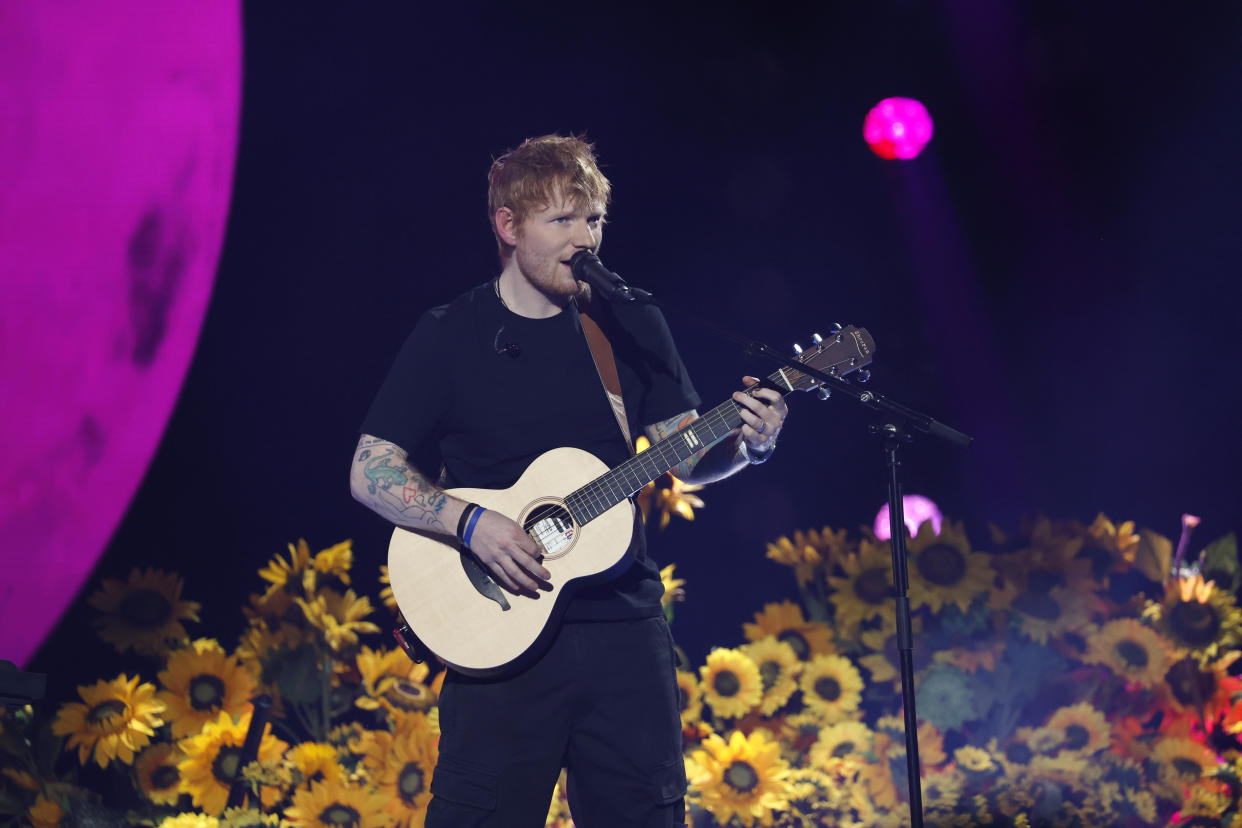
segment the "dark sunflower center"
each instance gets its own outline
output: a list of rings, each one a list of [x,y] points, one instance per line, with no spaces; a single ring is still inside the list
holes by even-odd
[[[171,618],[173,608],[171,603],[165,595],[157,591],[148,589],[139,589],[125,596],[118,607],[118,614],[130,625],[140,628],[156,628],[162,626]]]
[[[1193,660],[1189,657],[1181,660],[1172,666],[1166,675],[1166,680],[1178,702],[1188,706],[1200,706],[1216,693],[1216,677],[1211,671],[1201,671]]]
[[[152,790],[161,791],[176,787],[180,779],[179,769],[174,765],[161,765],[154,770],[150,777],[150,783]]]
[[[217,780],[226,785],[231,785],[238,772],[242,753],[242,746],[222,746],[212,764],[213,775]]]
[[[416,762],[410,762],[403,767],[398,776],[397,783],[401,798],[408,804],[412,804],[417,795],[424,791],[424,774],[422,769]]]
[[[1177,757],[1172,760],[1171,764],[1176,772],[1181,778],[1188,779],[1198,779],[1202,774],[1202,766],[1197,762],[1191,759],[1183,757]]]
[[[807,660],[810,654],[810,648],[809,644],[803,635],[796,630],[788,629],[781,632],[777,637],[777,639],[789,644],[793,649],[795,653],[800,660]]]
[[[1063,582],[1063,575],[1046,569],[1033,569],[1027,576],[1027,591],[1045,595],[1052,588],[1059,585]]]
[[[196,710],[206,710],[222,706],[225,686],[220,678],[211,674],[201,674],[194,677],[189,683],[189,698],[191,706]]]
[[[765,661],[760,665],[759,670],[762,681],[763,691],[766,693],[773,687],[780,678],[782,672],[780,663],[775,661]]]
[[[90,724],[104,724],[110,719],[114,717],[123,715],[129,709],[125,702],[115,699],[111,699],[100,703],[92,707],[87,715],[87,719]]]
[[[929,546],[914,558],[921,577],[937,586],[947,587],[958,584],[966,573],[967,566],[966,557],[955,547],[940,542]]]
[[[1046,593],[1027,591],[1016,597],[1013,602],[1013,606],[1020,612],[1024,614],[1040,620],[1049,622],[1057,620],[1061,614],[1060,605]]]
[[[835,678],[828,676],[817,678],[813,685],[816,692],[820,697],[832,703],[841,697],[841,685]]]
[[[1079,724],[1071,724],[1065,728],[1065,740],[1062,747],[1072,750],[1077,750],[1082,748],[1088,744],[1090,740],[1090,733],[1087,728]]]
[[[740,691],[741,683],[736,674],[731,671],[725,670],[717,673],[713,680],[713,686],[715,690],[720,696],[729,697],[736,695]]]
[[[347,828],[358,828],[360,817],[358,811],[349,805],[337,802],[333,802],[323,809],[319,815],[319,821],[325,825],[340,826],[347,826]]]
[[[739,793],[748,793],[754,790],[759,784],[759,777],[752,765],[743,761],[734,761],[723,775],[723,781]]]
[[[1007,760],[1016,764],[1024,765],[1029,764],[1034,755],[1030,747],[1026,743],[1019,742],[1010,745],[1006,748],[1005,753]]]
[[[857,597],[863,602],[874,605],[883,604],[891,594],[888,569],[881,567],[872,567],[863,572],[854,580],[854,591]]]
[[[1141,668],[1146,666],[1149,661],[1147,650],[1140,643],[1130,640],[1122,640],[1117,643],[1115,649],[1117,653],[1127,666],[1134,668]]]
[[[831,754],[834,758],[844,758],[855,752],[856,748],[855,743],[851,741],[843,741],[834,748]]]
[[[1189,644],[1196,647],[1206,646],[1216,640],[1221,628],[1221,620],[1215,608],[1211,604],[1194,601],[1183,601],[1174,606],[1169,613],[1169,624],[1179,638]]]
[[[391,685],[391,689],[388,694],[390,701],[405,709],[413,709],[422,705],[426,694],[422,686],[405,680],[399,680]]]

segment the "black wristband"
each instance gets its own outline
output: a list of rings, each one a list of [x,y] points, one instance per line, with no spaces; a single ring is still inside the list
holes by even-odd
[[[458,539],[465,543],[464,534],[468,520],[472,512],[480,507],[476,504],[471,502],[466,505],[461,514],[457,527],[456,535]]]

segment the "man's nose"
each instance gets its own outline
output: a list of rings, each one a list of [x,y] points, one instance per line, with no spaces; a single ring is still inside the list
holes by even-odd
[[[594,249],[597,244],[597,237],[595,231],[587,221],[576,224],[573,242],[576,247],[584,249]]]

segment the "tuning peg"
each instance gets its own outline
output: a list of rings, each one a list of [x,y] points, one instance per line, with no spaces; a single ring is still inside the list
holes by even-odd
[[[793,350],[795,354],[799,355],[803,352],[803,348],[797,343],[793,343]]]
[[[857,382],[862,383],[868,382],[871,376],[871,372],[867,369],[859,369],[856,373],[856,378]]]
[[[818,333],[814,333],[811,338],[814,344],[819,345],[822,341],[822,336]]]
[[[831,329],[834,334],[842,332],[842,325],[838,322],[834,322]]]
[[[827,387],[820,386],[817,391],[817,395],[821,400],[825,400],[829,399],[831,395],[831,391]]]

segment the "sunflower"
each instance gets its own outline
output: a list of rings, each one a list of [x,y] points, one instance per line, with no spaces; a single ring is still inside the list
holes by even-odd
[[[1010,603],[1010,610],[1022,633],[1040,644],[1047,644],[1050,637],[1058,637],[1066,633],[1081,630],[1089,624],[1089,615],[1079,593],[1066,587],[1056,586],[1044,591],[1026,590],[1016,596]]]
[[[1182,789],[1214,771],[1217,765],[1216,754],[1205,745],[1191,739],[1165,738],[1156,745],[1151,757],[1158,765],[1159,778],[1166,786],[1179,795]]]
[[[763,688],[763,696],[759,706],[760,713],[769,717],[785,704],[798,688],[796,678],[803,665],[790,645],[773,637],[769,637],[745,646],[740,649],[758,666]]]
[[[809,756],[810,762],[813,767],[834,771],[844,762],[862,763],[864,755],[872,751],[873,739],[872,731],[862,722],[844,721],[825,726],[820,732],[818,739],[811,749]]]
[[[326,779],[314,783],[309,790],[300,788],[293,794],[292,803],[283,813],[293,826],[304,826],[308,828],[381,828],[390,824],[391,820],[384,811],[385,795],[365,786],[347,784],[339,780]]]
[[[169,743],[157,743],[150,746],[139,755],[134,765],[140,789],[147,800],[155,804],[170,805],[175,804],[180,794],[180,773],[176,764],[184,757],[176,745]]]
[[[380,599],[385,608],[390,612],[394,614],[398,612],[398,606],[391,585],[391,577],[387,565],[385,564],[380,566],[380,573],[379,582],[384,585],[379,594]]]
[[[400,649],[384,650],[372,650],[364,644],[356,655],[356,663],[362,680],[363,694],[354,701],[357,707],[369,710],[379,709],[385,700],[394,707],[404,710],[424,710],[435,704],[436,696],[425,683],[430,670],[426,664],[414,662]]]
[[[826,579],[833,591],[829,599],[834,607],[834,621],[844,637],[850,638],[861,624],[883,613],[891,606],[895,606],[890,548],[887,543],[882,544],[863,539],[856,554],[842,556],[838,561],[843,575],[839,577],[831,575]]]
[[[393,722],[395,728],[391,731],[385,730],[365,731],[357,746],[361,755],[360,764],[370,779],[375,780],[382,776],[391,763],[391,758],[397,745],[404,745],[405,752],[409,757],[428,758],[433,766],[438,754],[438,732],[433,728],[431,717],[423,712],[397,713]]]
[[[693,673],[677,670],[676,677],[679,693],[680,715],[683,729],[691,727],[700,720],[702,712],[703,696],[697,677]]]
[[[993,581],[988,554],[972,551],[962,525],[945,521],[938,535],[928,520],[920,526],[918,532],[909,542],[910,578],[910,593],[912,610],[926,605],[933,612],[938,612],[946,604],[953,603],[964,613],[968,612],[976,595],[987,592]]]
[[[780,757],[780,745],[757,732],[747,736],[735,730],[727,742],[717,734],[711,734],[693,754],[693,759],[702,770],[691,787],[693,792],[720,825],[727,824],[735,815],[742,826],[753,826],[757,819],[761,825],[771,825],[772,815],[787,806],[790,787],[786,780],[789,772],[787,763]]]
[[[1203,663],[1234,647],[1242,638],[1242,610],[1237,607],[1235,597],[1227,591],[1214,589],[1215,584],[1197,573],[1169,580],[1162,602],[1149,602],[1143,613],[1143,618],[1152,620],[1156,629],[1168,637],[1175,646],[1186,650]]]
[[[808,815],[818,812],[821,805],[830,807],[836,803],[831,801],[840,795],[841,789],[830,776],[814,768],[795,768],[790,770],[786,780],[789,786],[788,800],[791,810],[799,814]]]
[[[246,808],[237,807],[226,809],[219,820],[219,828],[265,828],[270,825],[279,828],[284,825],[277,814],[270,814],[266,815],[254,808]]]
[[[157,655],[166,651],[170,645],[185,640],[188,635],[181,621],[199,621],[200,603],[181,600],[183,578],[155,569],[133,569],[124,583],[115,579],[105,579],[97,592],[90,597],[87,604],[105,614],[94,621],[101,638],[122,653],[132,648],[142,654]]]
[[[732,718],[743,716],[759,704],[763,694],[762,679],[757,665],[741,650],[736,649],[716,648],[707,657],[706,664],[700,669],[701,685],[704,700],[717,716]]]
[[[1204,721],[1214,721],[1230,711],[1234,695],[1242,692],[1242,680],[1229,674],[1231,666],[1242,656],[1242,652],[1236,650],[1217,660],[1204,665],[1191,656],[1186,656],[1172,665],[1165,675],[1165,684],[1160,688],[1169,708],[1168,713],[1198,714]]]
[[[342,771],[335,746],[325,742],[303,742],[290,747],[285,754],[285,761],[301,774],[302,783],[309,785],[313,780],[339,777]]]
[[[140,678],[136,675],[131,679],[122,674],[109,682],[101,680],[91,686],[78,686],[78,692],[84,703],[70,702],[61,707],[53,724],[53,732],[58,736],[70,736],[64,750],[78,748],[80,764],[85,765],[93,753],[96,763],[105,768],[113,758],[125,764],[132,764],[136,752],[147,745],[156,728],[164,723],[159,714],[164,711],[164,704],[155,698],[156,689],[153,684],[139,684]]]
[[[992,776],[1001,769],[989,750],[971,745],[964,745],[953,752],[954,759],[958,768],[976,778]]]
[[[891,683],[900,691],[901,656],[895,621],[886,619],[879,628],[862,631],[859,637],[865,655],[858,657],[858,663],[867,669],[873,684]],[[932,664],[939,652],[923,645],[925,638],[922,634],[923,619],[921,614],[911,617],[914,648],[912,653],[914,670],[916,674]]]
[[[345,585],[350,585],[349,571],[353,564],[354,558],[352,547],[352,540],[346,540],[342,542],[322,550],[315,555],[311,562],[313,569],[317,572],[335,578]]]
[[[922,796],[924,807],[927,812],[951,812],[955,810],[962,793],[963,777],[961,773],[954,769],[924,774],[921,783]]]
[[[936,665],[925,672],[917,683],[916,698],[917,708],[923,718],[933,723],[942,731],[960,727],[964,722],[976,717],[979,712],[975,708],[975,699],[967,676],[958,668],[947,665]]]
[[[1090,640],[1083,660],[1089,663],[1103,664],[1123,679],[1151,687],[1162,681],[1172,661],[1167,641],[1156,632],[1132,618],[1119,618],[1105,623]]]
[[[920,721],[916,731],[921,763],[924,769],[942,764],[948,759],[944,749],[944,738],[939,730],[931,721]],[[876,720],[876,754],[885,756],[892,750],[899,749],[904,752],[904,737],[905,729],[903,717],[898,716],[884,716]]]
[[[991,751],[1004,770],[1004,776],[1010,779],[1016,779],[1026,770],[1037,753],[1031,742],[1031,737],[1034,732],[1033,728],[1024,726],[1016,729],[1004,742],[1002,747]]]
[[[301,598],[295,599],[305,614],[307,621],[322,632],[329,647],[336,653],[358,645],[358,633],[379,633],[379,627],[373,623],[361,620],[373,611],[368,596],[358,597],[351,588],[343,594],[330,589],[324,589],[309,602]]]
[[[44,793],[39,793],[34,803],[29,807],[27,814],[33,828],[58,828],[65,817],[65,813],[57,802],[48,798]]]
[[[800,682],[803,700],[807,707],[821,716],[826,724],[841,721],[857,710],[860,702],[863,683],[858,669],[846,657],[835,655],[818,655],[805,666]]]
[[[1063,707],[1054,712],[1047,722],[1046,727],[1062,733],[1061,748],[1084,754],[1094,754],[1108,747],[1110,743],[1110,727],[1105,715],[1086,701],[1069,707]]]
[[[704,487],[700,484],[688,484],[669,472],[649,483],[638,493],[636,500],[645,521],[650,521],[653,508],[659,511],[660,515],[659,529],[665,529],[674,513],[691,522],[694,518],[694,508],[704,508],[704,503],[695,493]],[[647,437],[640,435],[635,442],[635,453],[640,453],[648,449],[651,444]]]
[[[429,788],[437,756],[416,738],[399,738],[394,741],[383,770],[376,780],[376,792],[381,793],[386,801],[384,808],[401,826],[416,826],[422,824],[431,795]]]
[[[743,624],[744,634],[748,641],[754,642],[772,636],[789,644],[801,661],[808,661],[813,655],[837,652],[833,642],[833,632],[827,625],[819,622],[808,622],[803,616],[801,607],[788,600],[782,602],[767,604],[761,612],[755,614],[755,623]]]
[[[766,556],[780,564],[794,568],[797,581],[800,587],[811,581],[817,568],[830,568],[836,560],[844,558],[848,550],[847,531],[843,529],[836,533],[826,525],[821,532],[812,529],[806,532],[796,531],[792,540],[785,536],[772,543],[767,544]]]
[[[229,713],[221,711],[216,722],[207,724],[200,733],[186,738],[181,744],[186,757],[177,765],[181,775],[181,791],[191,795],[194,805],[204,811],[217,814],[224,809],[232,783],[239,772],[242,749],[251,719],[251,712],[246,712],[235,723]],[[271,734],[271,724],[266,724],[256,757],[261,762],[277,761],[289,746]],[[263,805],[268,808],[281,798],[281,790],[265,785],[260,792]]]
[[[166,817],[158,823],[158,828],[219,828],[219,820],[213,816],[196,813],[181,813]]]
[[[685,600],[684,580],[674,577],[675,564],[670,564],[659,570],[663,589],[661,604],[665,611],[669,612],[673,602]]]
[[[248,706],[255,687],[255,680],[242,666],[237,656],[229,656],[214,639],[197,639],[190,647],[177,650],[169,656],[166,668],[157,675],[164,688],[157,697],[166,705],[166,717],[171,723],[173,737],[178,739],[200,730],[206,724],[215,720],[221,710],[233,715],[240,715]]]
[[[273,598],[279,591],[294,595],[313,592],[315,582],[315,572],[312,566],[309,548],[305,539],[299,539],[296,545],[290,542],[287,546],[290,555],[288,563],[278,554],[273,557],[267,565],[258,571],[259,576],[270,584],[261,599],[266,602]]]
[[[1134,563],[1140,543],[1140,536],[1134,532],[1135,523],[1131,520],[1115,526],[1103,513],[1099,513],[1091,526],[1081,530],[1084,542],[1080,556],[1090,559],[1093,565],[1093,570],[1098,576],[1107,571],[1123,571]]]

